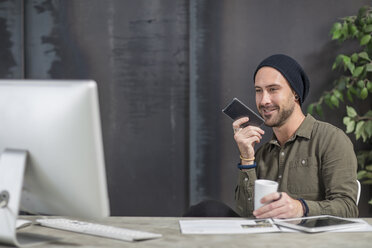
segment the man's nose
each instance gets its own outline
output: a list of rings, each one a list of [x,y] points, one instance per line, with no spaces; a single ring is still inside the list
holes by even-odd
[[[261,98],[259,104],[259,105],[264,106],[269,103],[271,102],[271,100],[270,96],[267,91],[263,91],[262,96],[261,94]]]

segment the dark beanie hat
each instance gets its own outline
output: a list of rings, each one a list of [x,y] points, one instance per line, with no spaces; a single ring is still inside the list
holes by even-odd
[[[258,66],[255,71],[254,76],[254,81],[257,72],[261,68],[266,66],[275,68],[277,70],[285,77],[294,91],[298,94],[300,104],[301,106],[309,92],[309,80],[306,74],[300,65],[292,58],[286,55],[281,54],[277,54],[269,57],[263,60]]]

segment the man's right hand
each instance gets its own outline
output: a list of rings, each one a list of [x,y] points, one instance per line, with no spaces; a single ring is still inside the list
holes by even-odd
[[[254,156],[254,147],[255,143],[259,143],[261,140],[264,133],[264,132],[265,131],[258,127],[254,126],[248,126],[244,128],[241,128],[241,125],[247,122],[248,122],[249,118],[247,117],[243,117],[233,122],[234,138],[238,146],[241,156],[245,158],[253,158]],[[242,161],[242,164],[244,164],[244,161]]]

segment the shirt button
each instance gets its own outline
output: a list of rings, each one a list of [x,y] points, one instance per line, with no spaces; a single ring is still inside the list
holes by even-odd
[[[303,160],[301,162],[304,166],[306,162],[307,161]]]
[[[251,201],[251,198],[248,198],[248,201]]]
[[[244,181],[248,181],[248,178],[244,178]]]
[[[282,175],[279,175],[278,178],[281,179],[282,177]]]
[[[286,154],[283,152],[281,152],[281,156],[284,156]]]

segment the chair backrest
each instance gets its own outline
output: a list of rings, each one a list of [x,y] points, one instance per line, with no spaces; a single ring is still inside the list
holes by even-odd
[[[356,205],[358,205],[360,197],[361,191],[361,185],[358,179],[357,181],[356,179],[358,187],[358,191]]]

